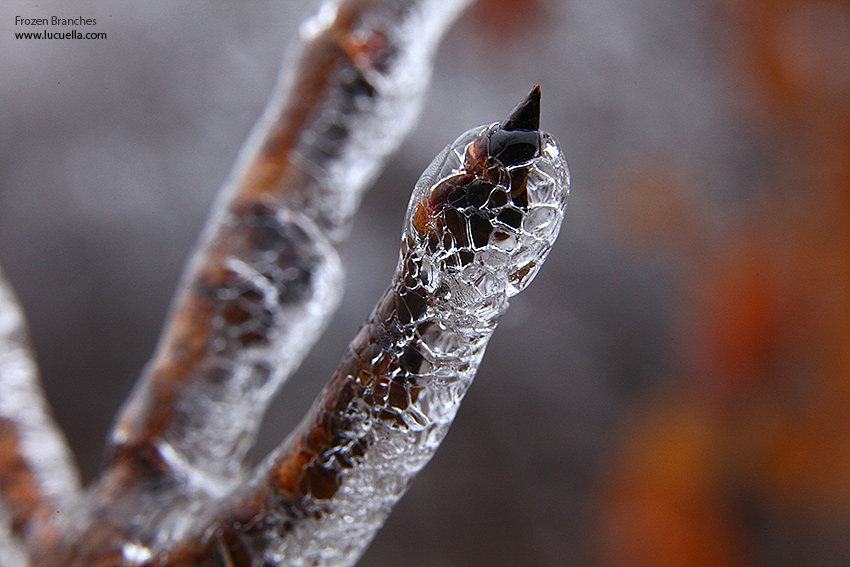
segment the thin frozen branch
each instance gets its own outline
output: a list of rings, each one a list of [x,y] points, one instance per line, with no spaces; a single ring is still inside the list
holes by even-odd
[[[37,369],[28,342],[27,331],[22,311],[12,289],[0,270],[0,501],[0,516],[6,511],[8,522],[0,518],[0,524],[8,524],[9,537],[32,541],[39,536],[41,528],[50,523],[79,496],[79,481],[69,450],[48,411],[39,382]]]

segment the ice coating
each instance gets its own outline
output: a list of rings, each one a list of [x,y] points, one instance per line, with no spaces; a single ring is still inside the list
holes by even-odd
[[[204,314],[203,326],[196,320],[178,320],[173,332],[175,336],[160,355],[170,363],[157,369],[161,376],[190,367],[194,378],[176,393],[151,391],[143,381],[116,434],[119,446],[127,445],[150,416],[173,423],[158,430],[152,442],[158,453],[177,471],[198,471],[198,475],[187,473],[185,480],[190,490],[193,482],[213,493],[227,491],[226,478],[238,483],[242,459],[253,441],[263,407],[310,347],[312,338],[319,333],[336,302],[342,282],[342,271],[337,252],[310,219],[283,209],[258,204],[230,214],[228,236],[219,240],[211,253],[221,260],[199,272],[191,284],[186,310]],[[203,351],[198,353],[185,345],[192,340],[204,344]]]
[[[512,120],[540,101],[537,88],[505,122],[470,130],[440,154],[417,182],[406,217],[399,263],[393,282],[351,344],[337,372],[296,432],[268,463],[251,496],[245,496],[241,510],[228,518],[216,541],[220,561],[233,561],[242,553],[256,562],[300,566],[347,566],[357,560],[418,471],[430,460],[446,433],[475,374],[488,341],[511,296],[525,288],[541,265],[558,234],[568,193],[569,177],[566,162],[553,137]]]
[[[416,184],[405,221],[402,255],[408,254],[411,267],[422,273],[415,288],[432,294],[435,305],[466,322],[471,317],[491,317],[479,311],[485,304],[491,307],[524,289],[536,274],[558,234],[568,194],[569,174],[564,157],[555,139],[549,134],[535,130],[505,130],[506,122],[471,129],[462,135],[436,158]],[[500,151],[502,159],[492,156],[493,150]],[[529,98],[539,97],[539,91],[533,91]],[[475,315],[463,315],[464,311],[476,311]],[[525,159],[533,147],[534,157]]]

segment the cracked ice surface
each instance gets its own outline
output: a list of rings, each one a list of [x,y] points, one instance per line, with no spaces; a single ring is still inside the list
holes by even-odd
[[[268,477],[276,488],[268,501],[285,503],[273,518],[278,535],[266,544],[265,559],[295,565],[341,566],[354,564],[417,473],[431,458],[445,435],[474,376],[489,339],[510,298],[529,285],[557,237],[568,193],[569,175],[566,162],[554,138],[542,132],[511,134],[507,145],[515,154],[499,147],[500,123],[469,130],[438,156],[417,183],[408,210],[398,266],[393,283],[351,345],[337,373],[297,433],[268,465]]]

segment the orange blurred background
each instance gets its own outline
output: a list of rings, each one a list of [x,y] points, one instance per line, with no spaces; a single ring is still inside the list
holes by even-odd
[[[767,162],[752,190],[759,196],[718,231],[691,197],[705,189],[662,164],[654,164],[650,172],[637,170],[626,188],[629,205],[621,211],[634,239],[654,250],[673,249],[684,273],[677,297],[679,333],[674,343],[672,381],[632,407],[619,432],[601,486],[602,564],[616,566],[649,566],[850,565],[850,299],[850,3],[832,1],[748,0],[717,5],[729,28],[720,49],[742,92],[736,103],[742,119],[754,122]]]

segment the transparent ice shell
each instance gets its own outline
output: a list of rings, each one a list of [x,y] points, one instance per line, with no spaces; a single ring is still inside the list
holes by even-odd
[[[548,134],[539,132],[539,150],[533,158],[509,166],[476,157],[488,135],[501,126],[496,124],[469,130],[437,156],[416,184],[405,221],[399,264],[391,286],[353,342],[335,377],[296,434],[278,456],[270,460],[263,477],[274,476],[290,454],[313,454],[301,470],[309,488],[296,495],[284,491],[271,497],[286,499],[290,512],[276,516],[277,532],[263,547],[265,561],[301,566],[349,566],[357,560],[419,470],[430,460],[446,433],[475,374],[496,324],[508,305],[508,299],[528,286],[557,238],[569,190],[568,166],[556,141]]]

